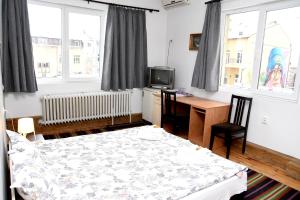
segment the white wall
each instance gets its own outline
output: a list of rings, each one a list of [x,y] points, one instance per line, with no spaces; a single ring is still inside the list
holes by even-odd
[[[29,116],[41,116],[41,107],[40,96],[46,94],[66,93],[90,91],[100,91],[100,82],[63,82],[65,83],[49,84],[39,84],[39,91],[35,94],[5,94],[5,108],[7,111],[7,117],[11,118]],[[165,57],[166,48],[165,50],[166,34],[166,11],[162,8],[160,0],[106,0],[107,2],[120,3],[120,4],[136,6],[159,9],[159,13],[155,12],[151,13],[147,12],[148,50],[148,66],[165,65]],[[39,0],[42,1],[46,1],[55,2],[87,7],[101,9],[107,12],[107,6],[100,4],[88,3],[81,0]],[[134,90],[133,95],[133,113],[142,113],[142,92],[139,90]]]
[[[300,137],[300,126],[299,122],[300,116],[300,107],[299,102],[293,102],[252,94],[254,99],[249,128],[248,140],[259,145],[284,153],[297,158],[300,158],[300,149],[299,145]],[[167,36],[168,40],[173,40],[173,45],[171,49],[170,62],[176,69],[176,88],[183,88],[197,96],[223,101],[230,102],[231,92],[226,92],[208,93],[198,89],[190,87],[197,52],[188,51],[189,34],[194,33],[201,32],[204,21],[206,7],[203,0],[191,0],[191,6],[179,7],[168,11],[168,17]],[[253,1],[235,0],[225,0],[222,5],[223,10],[241,7],[274,0],[257,0]],[[265,125],[261,124],[263,116],[267,116],[269,119],[269,124]]]

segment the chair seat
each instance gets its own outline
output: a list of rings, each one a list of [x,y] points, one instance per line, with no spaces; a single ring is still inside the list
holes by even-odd
[[[212,129],[217,133],[225,133],[223,132],[229,133],[227,132],[234,133],[238,133],[242,132],[246,130],[245,127],[237,125],[230,123],[227,122],[218,124],[212,126]]]

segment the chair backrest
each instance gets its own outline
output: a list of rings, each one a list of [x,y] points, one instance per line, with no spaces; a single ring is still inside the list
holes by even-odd
[[[161,90],[161,115],[164,116],[176,116],[176,93],[175,91]],[[172,106],[173,104],[173,108],[172,110]]]
[[[247,128],[249,123],[250,113],[252,105],[252,98],[235,95],[232,95],[231,100],[229,113],[228,117],[228,121],[236,125],[242,126]],[[245,114],[244,111],[247,110],[247,111]]]

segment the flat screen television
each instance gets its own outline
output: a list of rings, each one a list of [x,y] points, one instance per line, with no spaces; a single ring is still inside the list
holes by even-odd
[[[175,70],[174,68],[166,67],[149,67],[149,87],[158,88],[160,89],[163,88],[173,89],[174,88],[175,76]]]

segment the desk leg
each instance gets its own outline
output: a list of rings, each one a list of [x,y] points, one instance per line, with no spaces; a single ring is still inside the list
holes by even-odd
[[[204,127],[206,115],[204,110],[203,113],[197,112],[199,110],[191,106],[190,112],[190,116],[189,131],[188,138],[191,142],[200,146],[203,146],[203,141]]]

